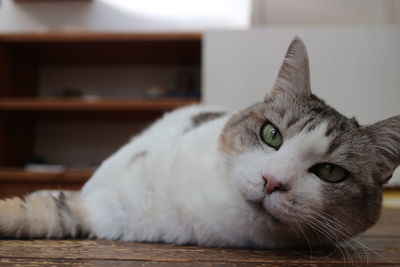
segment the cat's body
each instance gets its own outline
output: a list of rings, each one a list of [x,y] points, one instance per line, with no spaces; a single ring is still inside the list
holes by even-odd
[[[353,236],[371,226],[378,218],[381,206],[381,188],[400,161],[400,116],[395,117],[370,126],[361,126],[353,119],[348,119],[311,94],[309,83],[308,60],[304,45],[296,38],[289,49],[274,88],[264,101],[236,113],[203,106],[191,106],[169,113],[123,147],[103,163],[80,192],[39,191],[30,195],[23,201],[17,198],[0,201],[0,237],[45,237],[54,238],[83,235],[99,238],[212,246],[233,246],[280,247],[334,243]]]
[[[249,245],[253,242],[262,245],[263,241],[257,239],[258,230],[253,209],[244,203],[238,191],[227,179],[223,160],[219,154],[219,137],[230,115],[224,115],[222,111],[199,106],[193,106],[172,112],[157,122],[152,127],[123,147],[106,161],[102,165],[82,190],[83,202],[90,211],[91,219],[96,222],[93,228],[96,237],[115,239],[186,244],[196,244],[217,246],[242,245]],[[196,118],[216,115],[212,120],[195,123]]]

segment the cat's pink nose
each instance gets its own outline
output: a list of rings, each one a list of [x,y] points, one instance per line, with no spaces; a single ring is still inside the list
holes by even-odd
[[[267,194],[270,194],[278,190],[280,190],[282,189],[282,185],[274,176],[270,175],[268,175],[264,174],[263,177],[266,183],[265,186],[265,190]]]

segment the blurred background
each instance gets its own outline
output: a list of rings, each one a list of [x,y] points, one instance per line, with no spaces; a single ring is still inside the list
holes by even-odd
[[[201,0],[128,0],[0,0],[0,196],[19,194],[46,187],[78,188],[101,162],[138,132],[168,111],[180,106],[196,103],[224,106],[230,109],[239,109],[262,99],[272,86],[287,47],[294,36],[298,35],[306,42],[310,57],[312,90],[318,95],[347,116],[356,116],[363,125],[400,114],[400,1],[394,0]],[[396,173],[391,186],[400,186],[400,175]]]

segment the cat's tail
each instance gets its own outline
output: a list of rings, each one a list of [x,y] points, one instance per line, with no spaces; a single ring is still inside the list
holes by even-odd
[[[89,235],[88,216],[87,212],[81,201],[79,192],[65,191],[39,191],[28,195],[23,199],[15,197],[10,199],[0,200],[0,238],[55,238],[83,236]]]

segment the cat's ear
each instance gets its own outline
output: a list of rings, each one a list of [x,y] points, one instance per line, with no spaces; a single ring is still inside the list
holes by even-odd
[[[281,67],[277,78],[274,86],[271,92],[267,95],[267,99],[272,98],[277,94],[283,93],[289,95],[300,97],[307,97],[311,95],[310,82],[309,65],[309,61],[306,48],[304,43],[300,38],[296,36],[292,41],[288,49],[284,60]]]
[[[376,123],[365,127],[367,134],[371,136],[374,142],[375,151],[378,158],[378,163],[380,170],[380,174],[382,177],[380,182],[383,184],[387,182],[391,177],[396,167],[400,165],[400,115]]]

